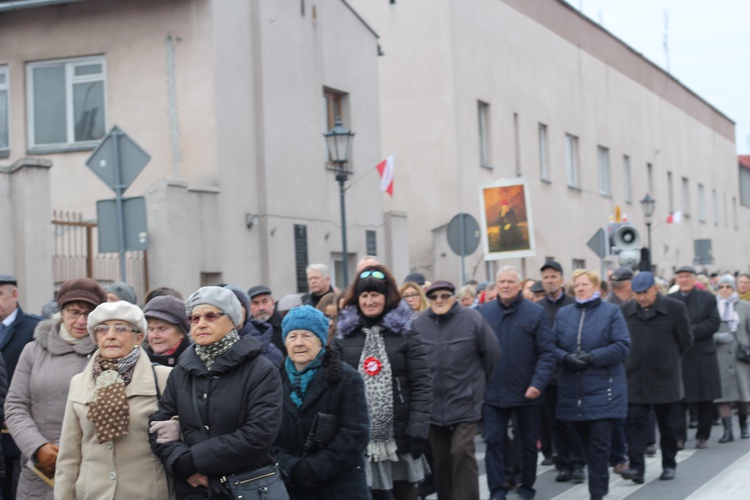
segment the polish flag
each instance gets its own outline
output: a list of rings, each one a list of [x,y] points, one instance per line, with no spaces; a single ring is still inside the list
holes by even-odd
[[[675,211],[667,217],[667,222],[668,224],[679,223],[682,221],[682,212],[680,211]]]
[[[380,163],[376,167],[381,178],[381,190],[388,193],[392,197],[393,193],[394,173],[394,159],[395,153],[393,153]]]

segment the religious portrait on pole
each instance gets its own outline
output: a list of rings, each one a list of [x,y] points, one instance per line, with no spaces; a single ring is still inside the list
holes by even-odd
[[[525,180],[517,178],[497,181],[480,187],[480,211],[483,234],[483,242],[486,259],[493,260],[532,256],[536,255],[534,242],[532,216],[527,184]]]

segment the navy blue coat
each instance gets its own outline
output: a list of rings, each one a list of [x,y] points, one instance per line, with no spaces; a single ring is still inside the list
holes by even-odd
[[[498,337],[500,349],[500,357],[485,390],[485,404],[504,408],[541,403],[543,398],[526,399],[525,394],[528,388],[532,386],[541,391],[545,389],[553,374],[556,365],[554,339],[546,313],[541,306],[525,299],[520,295],[507,307],[498,299],[479,307],[478,311],[483,315]]]
[[[628,328],[620,307],[597,298],[584,304],[577,303],[563,307],[558,313],[554,327],[556,342],[556,356],[560,363],[566,355],[579,351],[588,352],[593,355],[593,365],[578,373],[568,370],[563,364],[558,385],[558,394],[556,418],[561,421],[585,421],[611,418],[616,419],[625,418],[627,414],[627,386],[624,362],[628,355],[630,347],[630,340]]]
[[[0,343],[0,351],[4,359],[7,376],[7,384],[6,389],[10,386],[15,368],[21,353],[26,345],[33,340],[33,336],[36,326],[42,318],[38,316],[24,313],[19,304],[17,307],[17,315],[14,321],[7,327],[3,333],[3,339]],[[6,458],[17,458],[21,455],[20,451],[12,439],[11,434],[2,434],[2,446],[4,454]]]

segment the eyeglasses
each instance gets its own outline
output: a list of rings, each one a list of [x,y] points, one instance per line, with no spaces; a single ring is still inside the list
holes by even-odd
[[[129,332],[138,332],[133,328],[129,327],[125,325],[116,325],[112,326],[104,324],[94,326],[93,330],[96,335],[103,335],[107,334],[110,330],[114,330],[116,335],[123,335]]]
[[[360,279],[365,279],[369,277],[371,277],[377,279],[383,280],[385,279],[385,275],[383,272],[375,270],[370,270],[372,271],[366,271],[362,272],[359,276]]]
[[[189,324],[195,325],[199,323],[202,317],[206,322],[211,323],[217,321],[220,317],[225,315],[227,313],[221,312],[210,312],[203,315],[192,315],[188,317]]]
[[[427,298],[432,301],[443,300],[447,300],[454,296],[453,295],[448,293],[445,293],[441,294],[432,294]]]
[[[721,285],[717,287],[719,288],[717,289],[731,289],[734,288],[729,285]]]
[[[67,314],[71,319],[78,320],[82,315],[86,320],[91,311],[81,311],[74,309],[64,309],[63,312]]]
[[[406,294],[401,297],[404,299],[409,299],[419,297],[419,294],[415,293],[411,293],[413,294]]]

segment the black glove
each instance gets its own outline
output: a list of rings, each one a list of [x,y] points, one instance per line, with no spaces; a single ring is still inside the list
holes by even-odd
[[[317,485],[317,481],[311,468],[306,461],[302,460],[293,468],[290,475],[292,480],[292,483],[306,489],[314,489]]]
[[[588,352],[581,351],[577,353],[579,359],[584,362],[589,366],[593,366],[594,362],[594,358],[592,354]]]
[[[587,363],[581,359],[577,353],[572,353],[565,356],[562,361],[563,366],[567,369],[573,372],[577,373],[582,371],[588,367]]]
[[[411,438],[409,445],[409,452],[413,459],[417,459],[422,456],[424,452],[426,447],[427,441],[426,439],[418,438]]]

